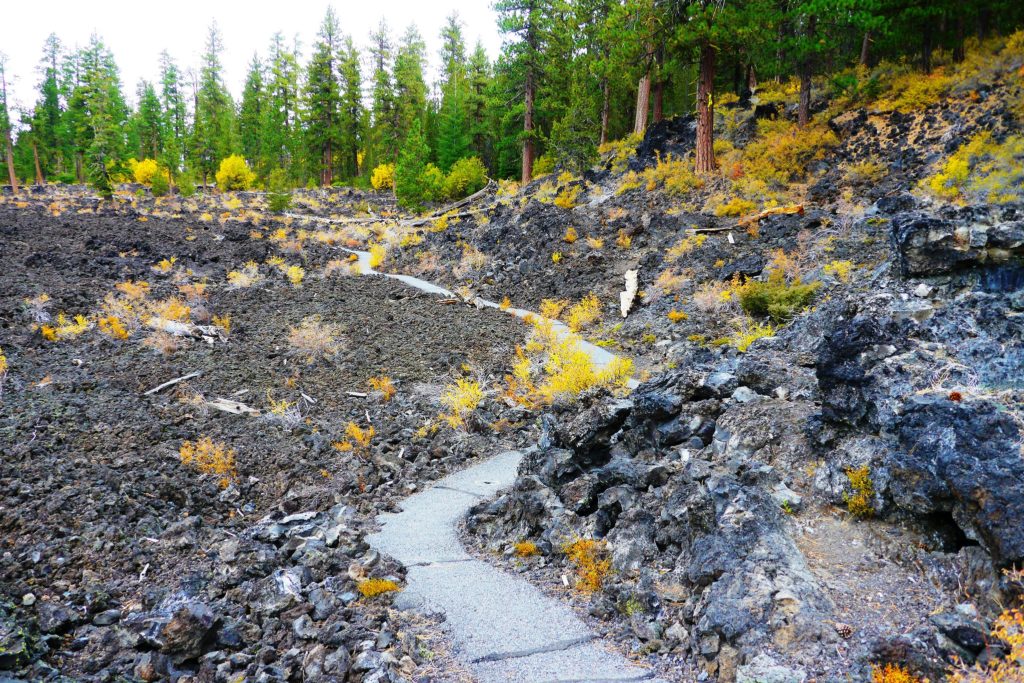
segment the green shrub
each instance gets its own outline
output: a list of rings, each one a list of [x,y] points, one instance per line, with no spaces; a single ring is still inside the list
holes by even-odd
[[[181,196],[186,198],[194,196],[196,192],[196,185],[194,177],[191,172],[187,172],[179,176],[177,183],[178,192]]]
[[[239,155],[231,155],[222,161],[216,175],[216,182],[221,191],[229,191],[246,190],[250,188],[255,180],[255,175],[250,169],[244,158]]]
[[[430,152],[419,119],[414,119],[412,126],[403,144],[394,174],[395,192],[399,205],[403,208],[417,210],[422,209],[423,202],[428,199],[427,179],[424,173],[427,169]]]
[[[449,199],[458,199],[472,194],[483,188],[487,182],[487,172],[486,168],[480,159],[476,156],[457,160],[453,165],[445,181],[444,193]]]
[[[278,168],[270,173],[267,183],[268,193],[267,197],[269,210],[276,213],[280,213],[290,208],[292,200],[292,195],[289,189],[289,185],[286,172],[282,169]]]
[[[446,198],[447,194],[446,189],[446,179],[443,171],[431,162],[424,168],[421,178],[421,182],[423,189],[424,200],[433,202],[440,201]]]
[[[167,195],[169,191],[169,182],[167,170],[161,167],[156,174],[153,175],[151,179],[151,190],[154,197],[161,197]]]
[[[549,154],[544,154],[535,160],[532,171],[532,178],[536,179],[542,176],[550,174],[554,171],[555,164],[555,160],[553,156]]]
[[[820,285],[819,281],[805,284],[798,278],[788,284],[781,269],[770,272],[768,280],[763,282],[750,280],[739,287],[736,292],[740,304],[744,311],[751,315],[766,316],[777,322],[785,322],[813,301],[816,292]]]

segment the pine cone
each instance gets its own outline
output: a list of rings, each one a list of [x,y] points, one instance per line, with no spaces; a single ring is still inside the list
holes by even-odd
[[[838,622],[834,625],[837,633],[844,639],[850,638],[853,634],[854,631],[851,625],[844,623]]]

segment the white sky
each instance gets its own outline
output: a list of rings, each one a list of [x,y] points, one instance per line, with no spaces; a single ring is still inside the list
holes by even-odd
[[[55,32],[67,48],[86,44],[92,32],[97,32],[115,55],[126,97],[133,103],[138,79],[157,80],[159,53],[166,48],[183,70],[198,65],[210,23],[216,19],[224,40],[225,81],[236,99],[240,96],[246,71],[255,51],[265,56],[271,36],[280,29],[289,45],[298,34],[303,67],[308,60],[318,28],[328,5],[333,5],[344,34],[350,34],[359,48],[365,48],[369,34],[385,17],[396,42],[411,22],[416,24],[426,43],[429,61],[428,82],[433,81],[440,41],[439,32],[449,13],[457,11],[462,22],[468,52],[480,38],[491,59],[496,59],[501,42],[490,0],[361,0],[287,0],[280,2],[225,0],[38,0],[32,2],[9,0],[0,19],[0,50],[8,56],[8,89],[14,106],[32,107],[36,99],[37,69],[46,36]],[[364,79],[368,81],[368,66],[363,68]]]

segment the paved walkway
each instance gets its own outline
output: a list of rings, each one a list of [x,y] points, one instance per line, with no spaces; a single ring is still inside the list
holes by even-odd
[[[568,606],[548,597],[523,579],[514,577],[470,556],[459,540],[457,526],[471,506],[513,484],[522,454],[510,451],[443,479],[432,487],[403,501],[401,513],[381,515],[382,530],[366,539],[375,548],[394,557],[408,568],[407,585],[395,602],[400,609],[422,609],[443,613],[456,656],[469,668],[480,683],[608,683],[624,681],[656,681],[644,670],[604,647]]]

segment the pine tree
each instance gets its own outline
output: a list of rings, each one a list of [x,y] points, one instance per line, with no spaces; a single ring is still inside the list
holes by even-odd
[[[425,58],[425,44],[415,25],[410,25],[403,37],[395,55],[394,70],[395,104],[394,122],[395,128],[393,134],[396,139],[404,139],[411,129],[414,120],[419,120],[423,129],[425,120],[427,90],[424,77]]]
[[[340,43],[339,27],[332,8],[328,8],[319,33],[319,38],[314,48],[313,56],[307,69],[305,96],[307,157],[310,172],[319,179],[319,185],[330,186],[333,181],[340,136],[340,96],[337,70],[335,64]]]
[[[93,34],[86,48],[81,51],[82,80],[77,89],[84,104],[84,136],[89,141],[84,150],[89,178],[102,196],[109,197],[113,189],[113,178],[124,159],[126,141],[124,132],[128,116],[128,110],[122,92],[117,68],[113,55],[97,35]]]
[[[401,151],[395,169],[395,193],[401,207],[417,210],[421,209],[424,201],[428,198],[429,190],[425,182],[424,172],[429,162],[430,151],[423,133],[420,121],[415,119],[408,135],[403,142]]]
[[[239,144],[242,154],[248,161],[254,172],[261,178],[266,175],[263,153],[264,148],[262,135],[265,119],[264,67],[258,56],[254,54],[246,78],[239,110],[238,123]]]
[[[499,0],[493,5],[499,16],[499,26],[509,37],[504,46],[508,59],[508,65],[517,72],[522,94],[522,150],[521,177],[524,184],[531,179],[538,135],[535,127],[536,101],[537,92],[543,76],[544,50],[550,27],[551,0]]]
[[[360,174],[359,158],[360,146],[363,142],[364,118],[364,109],[362,101],[362,84],[358,51],[350,37],[346,37],[339,56],[340,68],[340,76],[342,91],[339,116],[339,149],[341,156],[341,170],[344,177],[353,178]]]
[[[4,134],[5,155],[10,185],[14,193],[18,192],[18,182],[14,163],[12,139],[12,123],[10,117],[7,89],[7,56],[0,52],[0,130]]]
[[[39,97],[31,118],[31,132],[36,154],[40,168],[40,175],[51,177],[63,171],[60,146],[60,124],[62,115],[58,80],[59,76],[59,63],[62,51],[60,40],[55,34],[50,34],[45,41],[43,58],[40,63],[42,79],[39,85]]]
[[[160,100],[162,108],[163,152],[162,163],[176,174],[182,170],[186,148],[187,125],[185,96],[181,75],[178,66],[166,50],[160,54]]]
[[[437,130],[437,163],[443,171],[448,172],[454,162],[470,155],[471,133],[469,126],[467,62],[461,24],[457,14],[451,14],[441,32],[442,44],[440,55],[442,67],[441,96],[441,105],[438,113]]]
[[[136,157],[140,159],[147,158],[158,160],[163,157],[163,144],[164,140],[162,108],[160,100],[152,83],[144,80],[139,83],[138,92],[139,106],[133,117],[133,131],[137,138]]]
[[[373,88],[372,93],[370,140],[367,155],[369,160],[367,165],[371,168],[382,163],[393,162],[397,155],[398,145],[396,117],[395,92],[391,74],[392,58],[392,48],[387,24],[383,20],[376,31],[371,36],[370,56],[373,70],[372,75]]]
[[[282,33],[277,33],[272,37],[267,63],[266,102],[262,140],[267,172],[275,168],[285,168],[292,179],[297,179],[300,169],[293,166],[299,150],[301,140],[298,132],[298,106],[299,102],[298,63],[297,51],[286,47]]]
[[[466,95],[466,111],[472,153],[483,161],[488,168],[494,169],[493,146],[488,107],[488,93],[493,78],[491,66],[483,45],[478,41],[469,59]]]
[[[206,185],[219,166],[221,160],[229,156],[235,149],[235,126],[234,105],[224,83],[221,59],[223,45],[219,30],[215,22],[210,27],[196,94],[195,112],[191,146],[192,166],[202,174],[203,181]]]

